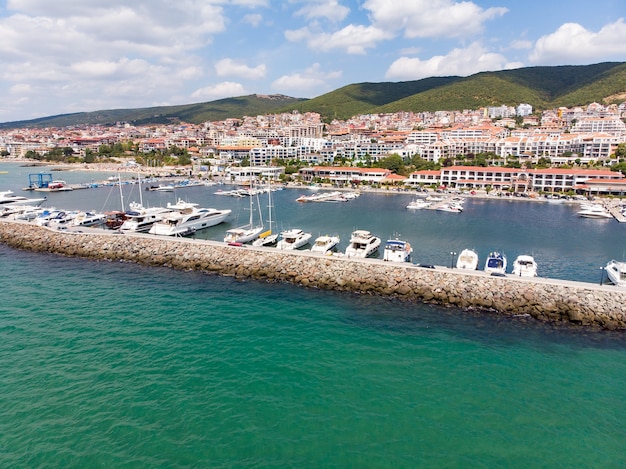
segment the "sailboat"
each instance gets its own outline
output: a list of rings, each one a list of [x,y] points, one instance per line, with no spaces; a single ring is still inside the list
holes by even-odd
[[[252,175],[250,176],[249,199],[250,202],[249,207],[250,215],[248,224],[240,227],[227,230],[224,238],[224,242],[237,245],[250,242],[255,240],[263,233],[264,229],[260,208],[258,209],[259,215],[259,225],[254,225],[254,200],[256,200],[259,206],[258,192],[255,192],[253,185]]]
[[[273,209],[272,200],[272,189],[271,182],[268,186],[268,219],[269,229],[266,231],[259,234],[258,238],[253,241],[253,246],[262,246],[267,247],[274,246],[278,243],[279,233],[272,233],[273,222],[272,215],[273,217],[272,207]]]

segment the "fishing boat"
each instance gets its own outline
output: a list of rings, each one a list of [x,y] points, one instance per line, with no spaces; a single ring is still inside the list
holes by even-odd
[[[314,252],[325,255],[330,253],[333,251],[340,241],[339,236],[322,235],[318,237],[314,242],[310,252]]]
[[[507,261],[506,257],[502,253],[496,252],[491,252],[488,257],[485,264],[484,271],[493,275],[505,275],[507,266]]]
[[[478,267],[478,260],[479,262],[478,254],[474,250],[470,249],[463,249],[459,255],[456,265],[457,269],[476,270]]]
[[[344,252],[347,257],[358,257],[365,258],[371,256],[378,251],[381,244],[381,239],[368,231],[364,230],[355,230],[351,236],[349,245]]]
[[[300,229],[292,229],[281,232],[281,239],[277,243],[276,248],[283,250],[292,250],[297,249],[304,246],[309,243],[310,238],[312,237],[311,233],[307,233]]]
[[[223,222],[231,213],[230,209],[219,210],[212,208],[199,208],[197,203],[186,202],[180,199],[175,204],[167,203],[168,212],[163,214],[161,219],[153,224],[149,231],[150,234],[170,236],[187,236],[192,234],[199,230],[205,229]]]
[[[527,277],[533,277],[537,276],[537,265],[533,257],[529,255],[519,255],[513,262],[512,274],[516,276]]]
[[[411,262],[411,255],[413,250],[410,244],[406,241],[401,240],[397,238],[386,240],[385,247],[383,253],[383,260],[391,262]]]
[[[609,279],[614,285],[619,286],[626,286],[626,262],[622,262],[614,260],[610,260],[607,264],[605,268],[607,275]]]

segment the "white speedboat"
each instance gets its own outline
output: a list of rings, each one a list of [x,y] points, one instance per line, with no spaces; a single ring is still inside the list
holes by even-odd
[[[507,266],[507,261],[506,256],[498,252],[491,252],[489,255],[485,264],[484,271],[493,275],[505,275]]]
[[[391,262],[411,262],[411,255],[413,250],[410,244],[406,241],[400,240],[396,238],[387,240],[385,246],[383,253],[383,260]]]
[[[456,267],[457,269],[476,270],[478,267],[478,260],[479,262],[478,254],[474,250],[470,249],[464,249],[459,255],[457,259]]]
[[[419,210],[424,209],[430,207],[431,203],[424,200],[418,199],[415,200],[410,202],[406,207],[406,209],[415,210]]]
[[[336,236],[323,235],[318,237],[314,242],[310,252],[314,252],[322,254],[330,254],[340,241],[340,237]]]
[[[131,203],[130,210],[126,212],[126,218],[120,226],[120,230],[134,232],[148,232],[156,222],[162,220],[164,214],[171,212],[171,209],[160,207],[156,207],[144,208],[141,204]]]
[[[440,206],[435,209],[438,211],[440,211],[452,213],[461,213],[463,210],[463,205],[459,203],[451,202],[452,203],[447,203]]]
[[[533,257],[529,255],[519,255],[513,263],[512,274],[516,276],[529,277],[533,277],[537,276],[537,265]]]
[[[304,246],[309,243],[311,237],[312,237],[311,233],[307,233],[300,229],[290,229],[292,230],[283,231],[281,234],[281,238],[276,244],[277,249],[286,250],[292,250],[297,249]]]
[[[102,213],[95,212],[89,211],[84,212],[79,212],[73,220],[73,224],[76,226],[91,226],[103,224],[105,223],[107,218],[106,214]]]
[[[65,212],[61,210],[53,209],[44,209],[35,219],[35,224],[39,226],[48,226],[51,220],[58,219],[65,217]]]
[[[610,260],[607,264],[605,269],[607,273],[608,278],[614,285],[619,286],[626,286],[626,262],[622,262],[614,260]]]
[[[605,219],[609,219],[613,218],[612,214],[601,205],[599,204],[586,204],[581,206],[581,210],[577,212],[579,217],[588,218]]]
[[[190,235],[199,230],[205,229],[223,222],[231,213],[230,209],[219,210],[212,208],[198,208],[198,204],[186,202],[179,199],[176,204],[168,203],[167,208],[171,211],[162,215],[162,219],[153,224],[149,231],[150,234],[170,236],[185,236]]]
[[[368,231],[364,230],[357,230],[352,233],[349,246],[345,249],[345,255],[348,257],[360,257],[365,258],[374,254],[379,248],[381,243],[381,239],[375,236]]]
[[[0,191],[0,206],[14,205],[15,204],[22,206],[27,205],[34,206],[38,206],[42,204],[47,198],[28,198],[24,196],[18,195],[9,190],[5,191]]]

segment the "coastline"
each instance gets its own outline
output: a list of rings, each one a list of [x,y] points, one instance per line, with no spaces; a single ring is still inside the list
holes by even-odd
[[[485,310],[508,316],[529,316],[540,321],[562,323],[612,330],[626,330],[626,291],[612,286],[543,278],[494,277],[479,271],[465,271],[438,266],[432,269],[410,264],[395,264],[376,259],[359,259],[323,256],[301,251],[287,252],[266,248],[236,247],[215,241],[180,238],[159,237],[137,234],[120,234],[99,229],[83,229],[79,231],[59,231],[22,222],[3,220],[0,224],[0,242],[14,248],[96,260],[132,262],[148,266],[163,266],[181,270],[191,270],[270,282],[286,282],[305,287],[393,297],[407,301],[432,303]]]

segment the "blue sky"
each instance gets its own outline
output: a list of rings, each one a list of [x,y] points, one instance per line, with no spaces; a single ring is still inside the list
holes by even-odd
[[[469,0],[282,0],[0,0],[0,123],[73,112],[195,103],[257,93],[312,98],[352,83],[418,80],[429,76],[468,75],[482,71],[541,65],[574,65],[626,60],[626,3],[622,0],[521,1]]]

